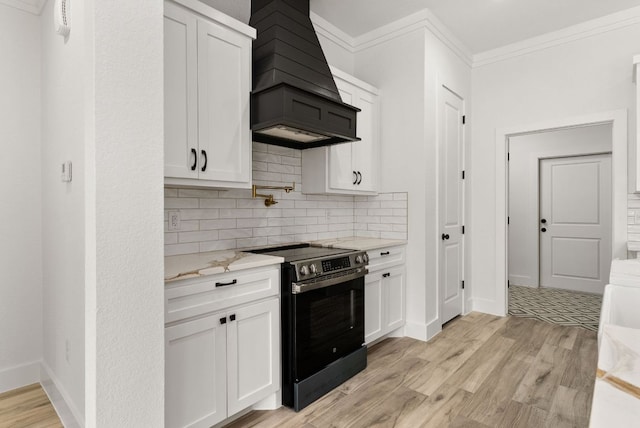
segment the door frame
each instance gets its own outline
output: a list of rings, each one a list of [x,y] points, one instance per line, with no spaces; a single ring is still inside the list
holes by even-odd
[[[612,219],[612,259],[618,258],[626,259],[627,255],[626,243],[627,239],[627,194],[628,190],[627,163],[628,142],[627,117],[627,109],[611,111],[560,119],[510,128],[496,129],[496,198],[495,203],[496,211],[495,220],[496,242],[495,246],[496,262],[496,302],[495,313],[504,316],[508,313],[508,226],[507,222],[508,212],[508,161],[507,157],[509,137],[534,133],[553,131],[577,127],[601,124],[612,124],[612,130]]]

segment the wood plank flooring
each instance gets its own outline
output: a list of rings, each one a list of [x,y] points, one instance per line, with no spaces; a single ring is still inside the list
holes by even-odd
[[[39,428],[61,428],[63,427],[54,409],[40,384],[34,384],[0,394],[0,428],[24,428],[28,427]]]
[[[367,369],[298,413],[286,408],[270,411],[254,411],[233,422],[229,427],[297,427],[313,428],[336,427],[546,427],[587,427],[596,372],[597,354],[596,333],[581,328],[561,326],[531,319],[511,317],[501,318],[479,313],[473,313],[450,322],[440,334],[427,343],[407,338],[388,339],[370,348]]]

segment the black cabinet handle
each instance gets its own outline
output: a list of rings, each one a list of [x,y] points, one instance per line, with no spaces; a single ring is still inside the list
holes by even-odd
[[[391,276],[390,275],[390,273],[385,273],[381,276],[384,278]]]
[[[201,153],[204,158],[204,163],[201,169],[201,170],[203,173],[206,169],[208,160],[206,151],[205,150],[201,150]]]
[[[193,153],[194,161],[192,165],[191,168],[192,171],[195,171],[197,164],[197,152],[195,148],[192,148],[191,151],[192,155]]]
[[[355,185],[357,184],[358,178],[356,171],[353,171],[354,179],[353,183],[351,183]]]
[[[443,232],[442,236],[442,240],[448,240],[450,238],[449,234],[444,234]]]
[[[235,314],[231,314],[229,318],[231,322],[235,321],[236,320],[236,316]]]
[[[227,320],[226,317],[222,317],[224,318],[220,318],[220,324],[223,325],[221,324],[226,324]]]
[[[383,256],[389,255],[391,253],[388,251],[384,252],[381,252],[380,255]]]
[[[357,170],[358,180],[357,184],[360,185],[362,181],[362,175],[359,170],[358,172]]]
[[[217,282],[215,283],[215,287],[221,287],[225,286],[234,285],[238,282],[237,281],[235,278],[233,281],[227,283]]]
[[[541,231],[542,232],[546,232],[547,229],[546,228],[542,228]]]
[[[547,222],[547,220],[543,218],[542,220],[541,218],[541,223],[546,224]]]

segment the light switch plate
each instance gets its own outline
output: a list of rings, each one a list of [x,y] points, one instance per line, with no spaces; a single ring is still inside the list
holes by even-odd
[[[70,161],[66,161],[61,164],[61,181],[64,182],[71,182],[72,180],[72,162]]]

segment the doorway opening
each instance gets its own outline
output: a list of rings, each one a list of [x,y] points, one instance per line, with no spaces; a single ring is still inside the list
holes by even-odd
[[[602,294],[607,281],[611,257],[611,149],[611,124],[599,124],[509,137],[508,183],[509,188],[508,217],[508,280],[510,285],[555,288]]]
[[[509,142],[517,137],[559,131],[567,131],[582,128],[593,131],[597,125],[605,125],[609,127],[611,138],[611,203],[612,207],[611,226],[611,258],[626,258],[627,156],[627,110],[619,110],[578,117],[563,119],[550,122],[497,131],[496,136],[496,267],[497,282],[495,313],[506,315],[508,310],[509,258],[509,171]],[[540,224],[536,224],[536,229],[540,230]],[[538,216],[537,221],[542,220]]]

